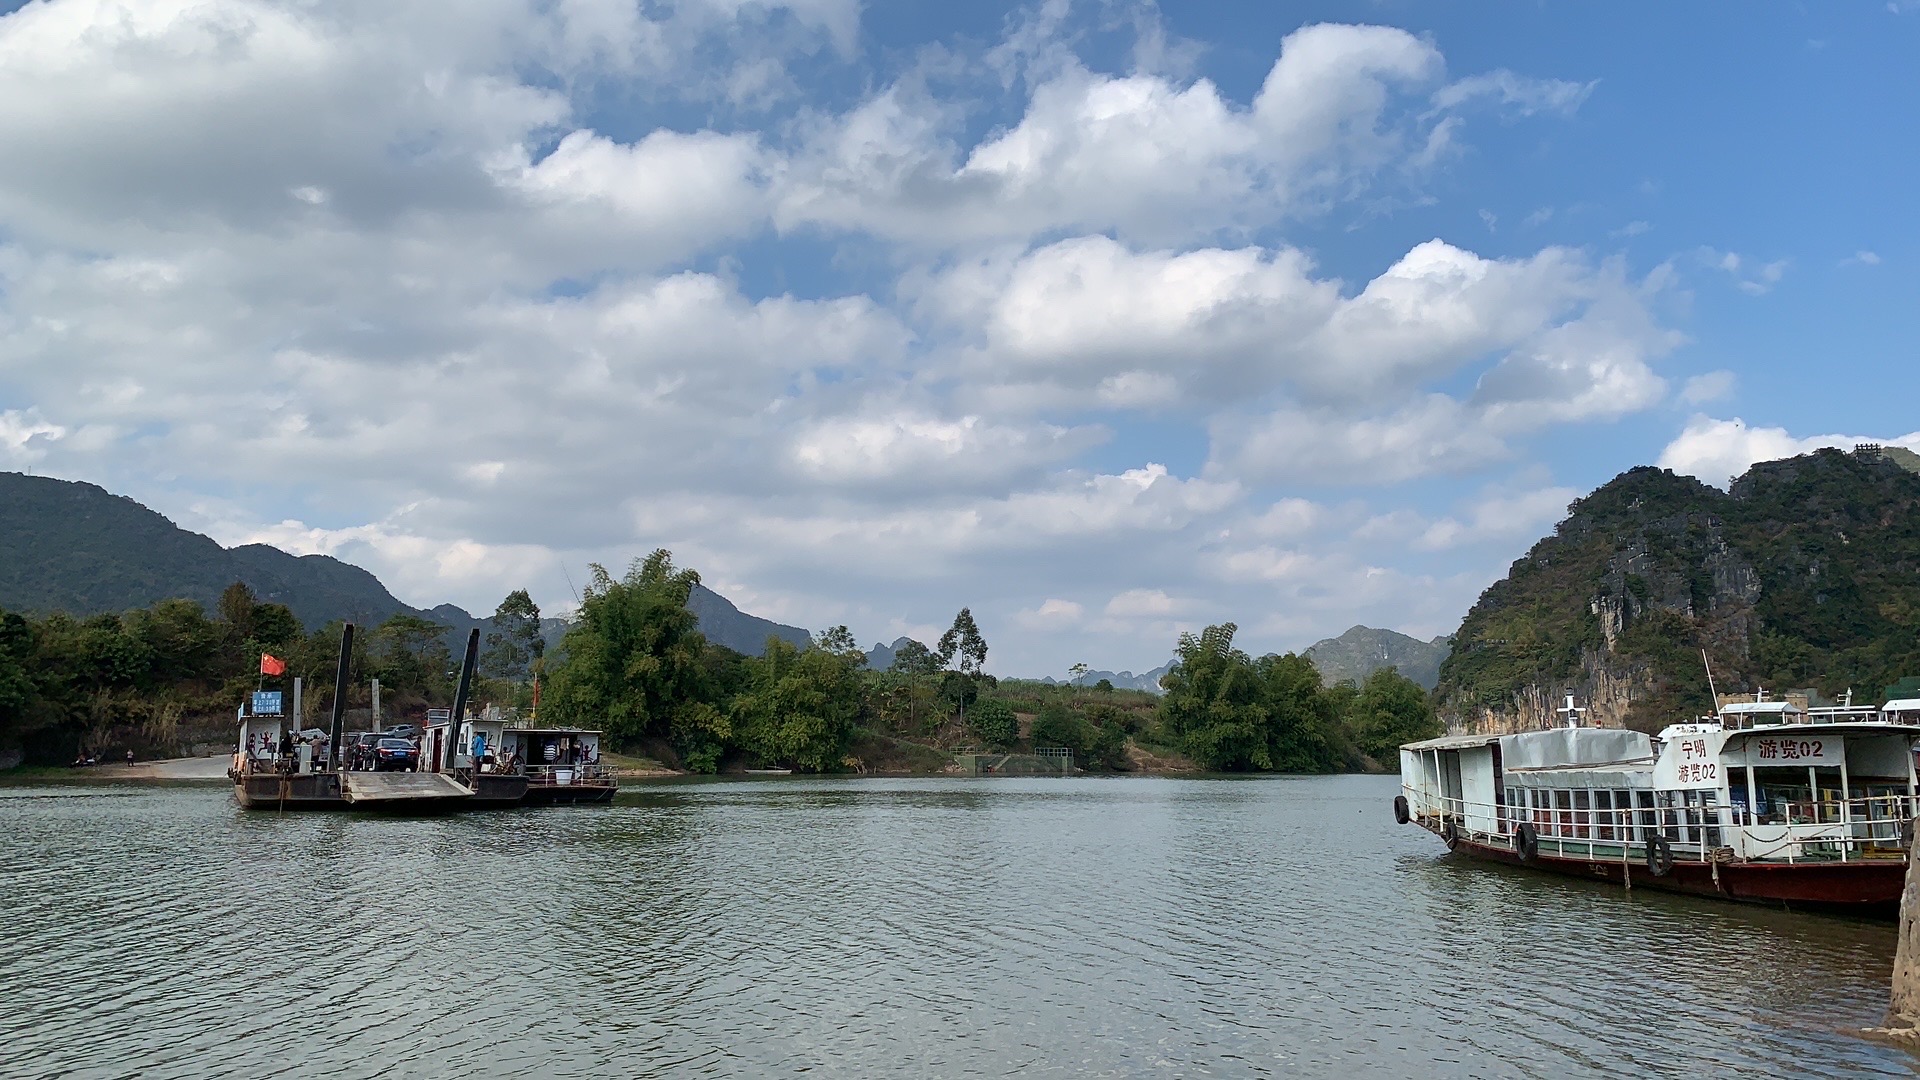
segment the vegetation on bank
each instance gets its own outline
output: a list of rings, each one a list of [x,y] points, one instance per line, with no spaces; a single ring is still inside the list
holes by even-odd
[[[707,642],[686,603],[700,576],[662,550],[638,561],[619,579],[596,565],[561,650],[547,656],[539,634],[539,610],[523,590],[507,596],[491,620],[475,700],[533,709],[544,722],[601,728],[613,747],[703,773],[738,767],[776,767],[808,772],[938,769],[952,752],[1067,748],[1086,769],[1128,770],[1141,761],[1187,760],[1207,770],[1329,772],[1389,763],[1394,745],[1436,731],[1425,691],[1391,670],[1324,688],[1310,660],[1293,655],[1252,658],[1234,647],[1231,623],[1182,637],[1164,698],[1144,691],[997,679],[983,672],[989,645],[966,608],[934,645],[905,642],[888,669],[876,672],[845,626],[821,632],[804,648],[774,636],[756,658]],[[58,765],[81,751],[118,754],[128,745],[169,753],[189,738],[195,720],[207,739],[225,737],[237,702],[262,682],[257,661],[264,652],[286,662],[287,678],[266,681],[274,689],[302,676],[309,723],[329,713],[340,627],[305,633],[283,605],[261,603],[236,583],[212,616],[192,601],[170,600],[141,611],[79,619],[0,614],[0,746],[19,746],[30,762]],[[366,708],[369,680],[380,680],[384,715],[409,718],[451,700],[455,665],[439,625],[402,613],[356,636],[351,659],[349,709]]]

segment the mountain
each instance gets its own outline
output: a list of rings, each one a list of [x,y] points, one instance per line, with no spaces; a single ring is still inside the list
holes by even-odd
[[[1049,675],[1037,681],[1050,684],[1073,682],[1083,686],[1094,686],[1104,679],[1117,689],[1145,690],[1157,694],[1162,692],[1159,679],[1171,669],[1173,661],[1169,662],[1149,671],[1137,675],[1125,670],[1118,672],[1099,670],[1090,670],[1081,678],[1069,680],[1057,680]]]
[[[196,601],[213,613],[221,592],[235,581],[245,582],[261,600],[286,605],[303,624],[313,629],[337,618],[372,626],[397,613],[412,614],[449,627],[449,643],[457,652],[470,628],[491,629],[488,619],[447,603],[425,611],[403,604],[368,571],[325,555],[296,556],[271,546],[254,544],[225,549],[208,537],[185,530],[154,510],[91,484],[0,471],[0,608],[25,612],[64,611],[78,615],[125,611],[179,596]],[[696,587],[688,605],[710,640],[758,656],[769,633],[805,645],[808,632],[741,613],[733,604],[705,587]],[[566,624],[550,619],[541,622],[550,646],[557,645]]]
[[[687,608],[695,614],[701,631],[709,640],[748,655],[758,656],[763,652],[768,637],[779,637],[803,649],[810,644],[812,637],[809,631],[744,613],[728,600],[702,585],[696,585],[688,599]]]
[[[1661,469],[1633,469],[1572,504],[1568,518],[1520,559],[1468,611],[1441,670],[1436,696],[1441,716],[1457,729],[1508,730],[1549,724],[1564,694],[1572,693],[1598,722],[1651,730],[1709,711],[1719,695],[1807,688],[1832,698],[1852,687],[1863,699],[1920,670],[1920,477],[1877,447],[1848,453],[1832,450],[1754,466],[1725,492]],[[1702,650],[1713,668],[1711,691]]]
[[[225,549],[209,538],[177,527],[172,521],[132,500],[89,484],[0,472],[0,607],[24,611],[66,611],[82,615],[147,607],[164,599],[184,596],[214,611],[221,591],[236,580],[245,582],[264,600],[284,604],[305,624],[315,627],[335,617],[375,623],[398,611],[411,611],[364,570],[324,555],[296,556],[261,544]]]
[[[1338,637],[1322,640],[1304,650],[1304,654],[1313,660],[1325,683],[1330,686],[1344,679],[1360,684],[1377,669],[1392,666],[1401,674],[1430,690],[1437,684],[1441,665],[1451,650],[1450,638],[1443,637],[1423,641],[1397,632],[1356,625]]]

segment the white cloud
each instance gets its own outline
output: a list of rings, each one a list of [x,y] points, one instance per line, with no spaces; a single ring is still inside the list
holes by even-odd
[[[1663,450],[1657,462],[1660,467],[1696,477],[1706,483],[1724,488],[1756,462],[1787,458],[1827,447],[1850,450],[1862,442],[1895,445],[1920,452],[1920,431],[1893,438],[1841,435],[1794,436],[1781,427],[1750,427],[1741,419],[1721,420],[1697,414],[1691,418],[1683,431]]]
[[[1736,385],[1736,377],[1732,371],[1717,370],[1688,378],[1679,396],[1681,401],[1690,405],[1702,404],[1722,399],[1731,395]]]
[[[1753,296],[1764,295],[1782,280],[1791,260],[1783,259],[1761,262],[1734,252],[1723,252],[1710,248],[1702,248],[1699,254],[1705,264],[1728,274],[1739,289]]]
[[[1544,423],[1616,416],[1660,395],[1650,362],[1668,342],[1645,309],[1657,287],[1566,248],[1497,259],[1394,228],[1373,203],[1418,200],[1424,180],[1467,152],[1480,114],[1565,114],[1591,88],[1500,73],[1449,82],[1437,44],[1391,27],[1310,26],[1287,36],[1258,91],[1241,98],[1195,73],[1206,54],[1168,36],[1145,6],[1101,9],[1102,33],[1132,24],[1134,68],[1099,72],[1078,54],[1088,13],[1062,4],[1020,22],[995,67],[958,38],[920,51],[903,72],[862,43],[855,0],[395,4],[197,0],[55,0],[0,15],[0,459],[127,490],[231,543],[262,541],[364,564],[409,602],[484,609],[523,585],[556,608],[570,596],[562,570],[666,546],[750,611],[802,624],[938,628],[964,603],[990,624],[997,671],[1027,671],[1099,642],[1101,666],[1151,667],[1193,622],[1236,616],[1288,649],[1358,621],[1443,629],[1487,579],[1479,568],[1433,577],[1370,564],[1346,551],[1355,525],[1392,508],[1301,498],[1286,482],[1361,483],[1463,471],[1517,455]],[[1358,208],[1397,246],[1361,280],[1336,279],[1281,230]],[[1462,530],[1495,528],[1462,508]]]
[[[1882,261],[1882,257],[1873,251],[1862,249],[1845,259],[1841,260],[1840,266],[1856,265],[1878,266]]]
[[[1185,84],[1155,74],[1105,75],[1071,63],[1035,86],[1021,121],[963,149],[950,136],[955,124],[946,107],[905,84],[890,85],[844,117],[820,126],[794,170],[776,218],[784,230],[814,225],[867,231],[909,244],[957,244],[1064,230],[1116,231],[1151,241],[1178,240],[1271,221],[1341,185],[1365,178],[1424,137],[1402,91],[1432,82],[1443,67],[1437,50],[1407,32],[1386,27],[1314,25],[1289,33],[1260,91],[1245,106],[1229,101],[1205,78]]]
[[[66,437],[67,429],[61,425],[50,423],[41,417],[36,407],[24,410],[7,410],[0,413],[0,448],[4,448],[10,459],[23,462],[35,461],[44,456],[46,443]]]
[[[1545,112],[1568,114],[1578,109],[1598,85],[1597,81],[1582,83],[1561,80],[1531,78],[1504,69],[1462,79],[1444,87],[1433,95],[1435,104],[1444,108],[1458,107],[1477,100],[1490,100],[1522,116]]]

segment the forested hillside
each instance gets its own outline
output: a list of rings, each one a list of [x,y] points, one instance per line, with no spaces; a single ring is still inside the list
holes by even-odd
[[[1920,478],[1891,456],[1870,449],[1851,454],[1830,450],[1755,466],[1724,492],[1661,469],[1630,470],[1571,506],[1569,516],[1482,595],[1461,624],[1435,694],[1443,718],[1457,726],[1500,729],[1544,725],[1567,692],[1589,704],[1599,721],[1653,729],[1712,708],[1703,649],[1721,693],[1800,689],[1873,698],[1901,677],[1920,673]]]

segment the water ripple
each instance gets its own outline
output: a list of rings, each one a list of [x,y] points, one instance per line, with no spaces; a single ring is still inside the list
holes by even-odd
[[[824,1076],[1231,1076],[1914,1075],[1914,1059],[1846,1034],[1879,1018],[1894,941],[1892,927],[1661,896],[1450,859],[1428,835],[1392,825],[1390,779],[1188,781],[1151,779],[673,782],[626,792],[614,806],[422,819],[240,813],[217,788],[164,786],[0,788],[0,887],[9,933],[0,936],[0,1075],[27,1077],[281,1077],[732,1076],[801,1071]]]

